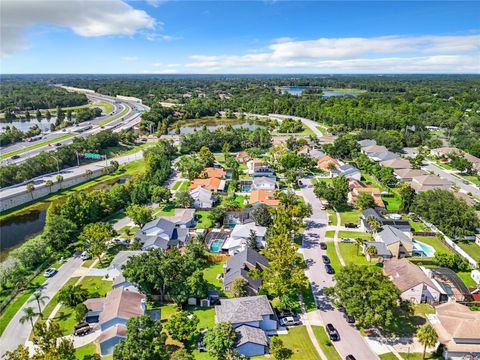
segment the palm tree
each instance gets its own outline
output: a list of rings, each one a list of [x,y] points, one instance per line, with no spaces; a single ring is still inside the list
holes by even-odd
[[[363,244],[364,240],[361,238],[356,238],[355,241],[355,245],[357,249],[357,256],[359,253],[359,249]]]
[[[45,183],[45,185],[49,187],[49,191],[51,194],[51,189],[53,185],[53,181],[51,180],[47,180]]]
[[[369,256],[370,258],[376,255],[377,255],[377,248],[375,246],[371,245],[366,248],[366,252]]]
[[[57,183],[59,183],[59,184],[63,182],[64,179],[62,175],[57,175],[56,178]],[[61,186],[60,187],[61,189]]]
[[[33,318],[38,315],[34,310],[32,307],[27,307],[23,309],[23,311],[24,315],[20,318],[20,323],[23,324],[27,321],[30,321],[32,328],[34,327]]]
[[[31,184],[27,184],[26,187],[26,192],[31,194],[32,198],[33,201],[33,191],[35,190],[35,186],[34,185],[30,183]]]
[[[423,353],[422,356],[422,360],[424,360],[427,346],[430,347],[434,346],[438,338],[438,336],[434,328],[429,324],[424,325],[416,331],[416,338],[417,336],[419,342],[424,345]]]
[[[380,222],[374,217],[373,216],[369,216],[368,218],[367,216],[366,222],[369,226],[372,232],[374,233],[378,232],[377,231],[381,226]]]
[[[33,298],[28,302],[32,302],[36,301],[38,308],[38,310],[41,317],[42,315],[42,310],[41,305],[42,307],[45,303],[48,298],[49,300],[49,297],[45,295],[42,294],[42,292],[38,291],[33,294]]]

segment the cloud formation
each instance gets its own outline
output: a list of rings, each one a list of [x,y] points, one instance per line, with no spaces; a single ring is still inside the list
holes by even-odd
[[[183,65],[186,72],[209,72],[213,69],[219,69],[219,72],[252,73],[271,72],[447,72],[451,73],[480,72],[480,34],[468,35],[442,36],[435,35],[413,36],[386,36],[367,38],[323,38],[311,40],[295,40],[288,38],[274,39],[266,50],[238,55],[193,55],[189,57],[189,62]]]
[[[79,0],[58,1],[52,0],[1,0],[1,55],[7,55],[27,49],[30,45],[26,33],[30,27],[41,24],[51,25],[69,28],[78,35],[86,37],[92,37],[112,35],[133,35],[140,29],[155,29],[156,21],[144,11],[135,9],[122,0],[93,0],[86,2]]]

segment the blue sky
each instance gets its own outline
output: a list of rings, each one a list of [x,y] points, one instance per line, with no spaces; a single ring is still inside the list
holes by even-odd
[[[2,0],[1,5],[2,57],[0,65],[0,73],[299,73],[391,73],[436,72],[465,73],[480,72],[480,2],[414,1],[335,2],[265,1],[228,1],[218,2],[196,1],[133,1],[111,0],[90,1],[70,0]]]

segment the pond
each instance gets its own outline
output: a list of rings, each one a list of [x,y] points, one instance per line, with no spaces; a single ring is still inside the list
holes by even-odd
[[[39,121],[35,118],[29,120],[21,119],[17,119],[12,121],[6,122],[0,122],[0,132],[3,132],[5,127],[9,126],[12,127],[12,126],[23,132],[28,131],[32,126],[37,125],[43,133],[50,130],[50,124],[55,123],[57,117],[53,117],[48,120],[44,118]]]
[[[265,126],[257,122],[245,121],[238,122],[238,121],[212,120],[207,122],[203,121],[195,122],[190,122],[180,125],[180,134],[190,134],[202,129],[205,125],[208,131],[214,131],[217,129],[230,125],[234,128],[243,128],[251,130],[254,130],[258,128],[265,128]],[[174,135],[177,133],[175,128],[169,130],[168,135]]]
[[[326,89],[322,89],[323,94],[322,97],[324,99],[331,97],[348,96],[357,96],[361,94],[363,92],[359,91],[351,90],[352,91],[346,90],[338,90]],[[285,91],[292,95],[301,95],[306,89],[307,88],[299,87],[288,87]]]

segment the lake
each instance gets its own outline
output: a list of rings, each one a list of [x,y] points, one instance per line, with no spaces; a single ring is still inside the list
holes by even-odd
[[[324,99],[331,97],[348,96],[357,96],[361,94],[363,92],[356,91],[340,90],[322,89],[323,94],[322,97]],[[299,87],[288,87],[285,91],[292,95],[301,95],[306,89],[307,88]]]
[[[243,128],[251,130],[254,130],[258,128],[265,128],[265,126],[259,123],[255,122],[243,121],[239,122],[235,120],[227,121],[219,119],[219,120],[204,121],[184,123],[184,124],[180,126],[180,134],[190,134],[196,131],[203,129],[204,125],[210,131],[214,131],[217,129],[230,125],[234,128]],[[168,135],[176,135],[176,128],[174,128],[169,130]]]
[[[12,121],[6,122],[0,122],[0,132],[3,132],[6,126],[15,127],[19,130],[25,132],[29,130],[32,126],[36,125],[40,128],[42,132],[49,131],[50,129],[50,124],[55,123],[57,117],[53,117],[49,120],[44,118],[39,121],[35,117],[29,120],[21,119],[17,119]]]

